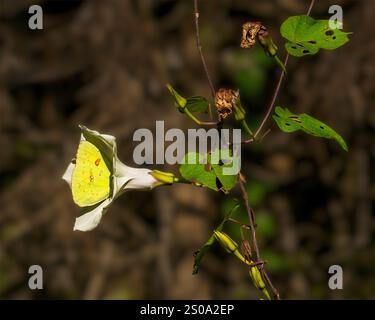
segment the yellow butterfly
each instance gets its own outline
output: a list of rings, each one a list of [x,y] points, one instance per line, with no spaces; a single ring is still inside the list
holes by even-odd
[[[72,180],[72,193],[74,202],[81,207],[91,206],[100,202],[110,196],[110,179],[111,173],[106,164],[101,153],[97,147],[91,143],[85,140],[82,140],[79,145],[76,157],[76,165],[73,171]]]

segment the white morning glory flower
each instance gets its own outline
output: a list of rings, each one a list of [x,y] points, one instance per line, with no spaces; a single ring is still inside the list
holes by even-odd
[[[165,184],[171,184],[178,181],[172,173],[166,173],[161,171],[130,167],[122,163],[118,158],[117,153],[116,138],[110,135],[102,134],[96,131],[91,130],[83,126],[80,127],[82,133],[80,146],[83,140],[91,144],[84,144],[89,150],[85,150],[79,156],[83,159],[76,159],[71,162],[62,177],[71,187],[74,201],[83,208],[85,213],[77,218],[74,226],[74,230],[89,231],[95,228],[99,223],[113,201],[124,192],[131,189],[144,190],[149,190],[157,186]],[[79,180],[72,182],[75,171],[78,165],[80,170],[74,179]],[[101,165],[101,169],[96,169],[95,163],[97,167],[102,159],[105,165]],[[95,199],[98,193],[104,194],[104,198]],[[79,201],[82,197],[88,204]],[[86,199],[92,199],[92,205]],[[96,182],[100,180],[101,182],[100,187]],[[79,191],[75,192],[72,187],[74,187]]]

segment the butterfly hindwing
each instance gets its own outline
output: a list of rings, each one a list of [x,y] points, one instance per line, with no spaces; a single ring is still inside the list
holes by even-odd
[[[74,202],[81,207],[91,206],[100,202],[108,197],[110,193],[110,172],[98,148],[91,143],[85,140],[82,140],[79,145],[76,158],[76,165],[73,172],[72,181],[72,193]]]

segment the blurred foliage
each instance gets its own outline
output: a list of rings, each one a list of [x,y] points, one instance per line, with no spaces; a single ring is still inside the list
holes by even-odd
[[[239,51],[233,59],[235,59],[236,63],[233,71],[232,69],[233,83],[234,87],[239,88],[241,94],[241,98],[244,99],[245,105],[251,105],[255,102],[259,101],[260,97],[265,93],[268,73],[267,71],[274,67],[273,60],[265,55],[263,49],[256,47],[249,51]]]

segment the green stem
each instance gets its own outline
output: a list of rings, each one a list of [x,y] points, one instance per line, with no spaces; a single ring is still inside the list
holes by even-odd
[[[181,178],[175,177],[173,183],[188,184],[198,187],[203,187],[203,183],[202,185],[201,183],[188,180],[182,177]]]
[[[217,122],[212,122],[202,121],[198,119],[186,108],[184,108],[183,111],[192,121],[201,126],[210,126],[215,127],[217,126]]]
[[[252,137],[253,137],[253,133],[249,127],[245,119],[243,119],[242,121],[241,119],[241,124],[244,129],[247,133],[249,135]]]
[[[287,71],[286,68],[284,64],[279,58],[276,54],[274,57],[274,58],[276,62],[284,72],[286,75]]]
[[[196,124],[201,125],[201,121],[194,116],[186,107],[184,110],[184,112],[190,119],[196,123]]]

